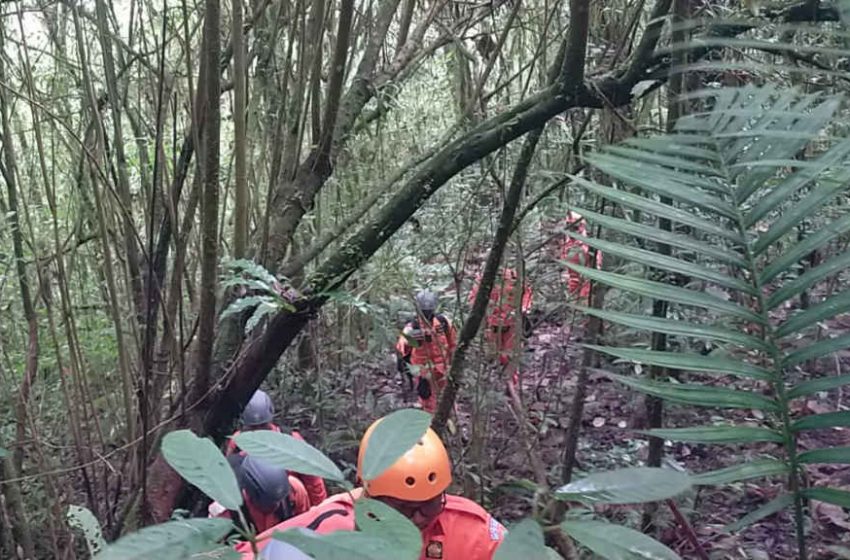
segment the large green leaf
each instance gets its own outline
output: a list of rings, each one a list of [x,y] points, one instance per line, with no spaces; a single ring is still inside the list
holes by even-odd
[[[604,215],[585,208],[575,208],[589,221],[610,230],[617,231],[644,240],[648,240],[682,249],[742,268],[748,267],[747,261],[735,253],[722,246],[718,247],[709,243],[703,242],[693,237],[666,231],[656,227],[641,224],[636,222]],[[591,238],[595,244],[601,241],[596,238]],[[750,286],[745,281],[739,281],[743,285]],[[652,255],[659,255],[649,251],[643,251]],[[611,245],[618,247],[623,247],[612,243]],[[630,260],[638,260],[632,256]],[[610,248],[608,252],[613,252]]]
[[[803,494],[809,499],[821,501],[837,505],[846,508],[850,508],[850,492],[843,490],[821,487],[803,489]]]
[[[626,527],[601,521],[585,520],[569,520],[562,523],[560,528],[576,541],[597,555],[608,560],[679,560],[679,556],[663,544],[642,533]],[[523,558],[521,555],[515,558]]]
[[[566,501],[576,501],[586,503],[629,504],[657,501],[673,497],[691,488],[691,481],[687,474],[669,469],[644,467],[633,467],[591,474],[586,477],[563,486],[556,490],[556,498]]]
[[[621,190],[610,187],[605,187],[576,176],[569,176],[575,183],[591,193],[621,205],[639,210],[653,216],[669,219],[673,222],[683,224],[729,241],[738,246],[743,245],[743,241],[737,232],[726,227],[722,227],[711,221],[704,219],[682,209],[660,203],[654,200]]]
[[[66,516],[69,526],[80,530],[83,534],[90,554],[94,555],[105,547],[106,543],[103,537],[100,525],[93,513],[87,508],[73,505],[69,505]]]
[[[818,392],[831,390],[845,385],[850,384],[850,375],[845,375],[841,376],[834,376],[815,379],[803,382],[790,389],[785,395],[790,399],[797,398],[813,394]]]
[[[821,180],[816,188],[812,189],[810,193],[801,200],[795,202],[793,206],[787,207],[780,217],[772,224],[768,231],[761,235],[752,247],[753,254],[757,256],[762,254],[765,250],[799,224],[804,218],[814,214],[818,207],[846,190],[850,176],[850,170],[845,168],[833,178]]]
[[[809,235],[803,240],[793,245],[780,256],[768,264],[762,271],[759,277],[761,285],[766,285],[780,274],[785,272],[806,256],[829,242],[836,237],[850,230],[850,212],[841,217],[823,226],[819,226],[817,230]]]
[[[752,322],[763,323],[762,317],[755,313],[734,303],[709,294],[705,292],[687,289],[660,282],[593,269],[568,262],[562,262],[569,268],[577,272],[582,276],[594,281],[603,283],[612,287],[656,299],[693,306],[731,315]],[[660,262],[658,268],[664,268]]]
[[[782,337],[798,333],[804,329],[818,322],[835,316],[844,312],[850,311],[850,290],[832,296],[818,304],[811,307],[804,311],[797,313],[778,327],[775,332],[776,337]]]
[[[723,199],[713,196],[702,190],[690,188],[691,175],[686,173],[675,174],[671,172],[665,173],[656,166],[650,165],[605,153],[596,153],[585,157],[585,160],[601,171],[634,187],[638,187],[661,196],[667,197],[688,204],[694,204],[706,210],[712,211],[730,219],[736,216],[735,210]]]
[[[850,333],[836,338],[830,338],[822,340],[813,344],[808,344],[802,348],[793,352],[786,357],[783,362],[783,367],[791,367],[807,361],[815,359],[829,355],[837,351],[842,350],[850,346]]]
[[[799,431],[819,429],[839,427],[850,427],[850,411],[841,411],[837,412],[809,415],[796,420],[791,426],[792,431]]]
[[[216,542],[232,530],[233,526],[230,520],[218,518],[193,518],[184,520],[173,521],[140,529],[121,538],[106,547],[102,552],[95,556],[95,560],[183,560],[202,557],[194,555],[217,548]]]
[[[789,469],[786,463],[773,459],[762,459],[690,476],[695,485],[724,485],[743,480],[778,475],[786,475]]]
[[[572,233],[571,237],[599,250],[606,255],[615,256],[650,267],[670,273],[683,275],[692,278],[704,280],[726,288],[756,295],[758,291],[747,282],[721,273],[714,269],[702,266],[693,262],[670,257],[651,251],[640,249],[636,247],[603,241],[597,238],[587,237]]]
[[[821,463],[826,464],[850,464],[850,447],[834,447],[828,448],[810,450],[799,454],[798,459],[800,463],[815,464]]]
[[[386,416],[376,427],[370,436],[363,460],[362,478],[366,481],[376,478],[408,451],[416,445],[426,432],[431,422],[431,416],[424,411],[412,409],[403,409]]]
[[[299,473],[318,476],[335,481],[344,481],[345,477],[336,465],[321,452],[305,442],[289,435],[268,430],[259,430],[239,433],[234,439],[239,448],[245,451],[250,455],[255,456],[279,467]]]
[[[637,432],[673,441],[709,443],[737,443],[770,442],[780,443],[784,441],[781,434],[765,428],[746,426],[706,426],[702,427],[696,427],[672,429],[661,429],[641,430]]]
[[[405,517],[389,506],[375,500],[362,498],[355,501],[355,515],[357,531],[337,531],[329,534],[321,535],[300,528],[274,533],[273,538],[290,544],[315,558],[323,560],[415,560],[420,557],[422,546],[422,537],[420,531]]]
[[[850,153],[850,141],[844,141],[832,147],[827,153],[817,158],[813,165],[803,167],[783,180],[780,184],[770,189],[744,217],[744,227],[749,228],[768,214],[775,210],[800,188],[807,185],[825,170],[836,165],[840,165]]]
[[[518,559],[531,560],[547,560],[550,556],[544,543],[543,533],[539,524],[532,519],[525,519],[511,527],[504,540],[497,550],[493,560],[514,560]]]
[[[761,368],[742,361],[725,358],[684,353],[656,351],[650,350],[591,345],[584,346],[632,362],[680,370],[712,373],[727,374],[756,379],[768,380],[772,377],[770,372]]]
[[[719,171],[713,166],[707,165],[695,161],[693,157],[680,157],[685,154],[676,154],[666,155],[649,146],[644,146],[639,139],[630,146],[624,143],[619,145],[612,145],[604,147],[604,154],[614,154],[626,160],[637,161],[658,165],[660,169],[655,170],[654,173],[662,173],[679,170],[694,172],[691,185],[713,190],[717,190],[717,183],[708,179],[703,179],[699,175],[717,176]],[[670,177],[675,180],[678,176],[674,174]],[[712,153],[703,149],[703,153]]]
[[[702,160],[717,163],[720,159],[716,151],[702,147],[711,143],[703,136],[671,133],[662,136],[640,137],[633,137],[627,139],[620,144],[635,146],[654,153],[664,153],[680,157],[684,156],[694,160]]]
[[[818,266],[809,270],[802,275],[792,281],[785,284],[781,288],[771,295],[766,304],[768,309],[771,309],[786,301],[799,295],[819,282],[830,276],[840,272],[850,267],[850,250],[830,259]]]
[[[729,525],[724,528],[727,532],[736,532],[758,521],[774,514],[784,509],[793,503],[793,496],[789,494],[783,494],[744,516],[736,522]]]
[[[701,385],[672,383],[633,378],[609,373],[609,377],[645,393],[674,402],[699,406],[725,408],[749,408],[770,411],[779,410],[776,402],[759,394],[722,388]]]
[[[208,439],[198,437],[189,430],[178,430],[165,435],[162,441],[161,450],[166,462],[185,479],[228,510],[238,510],[242,504],[242,495],[234,473],[221,451]]]
[[[572,306],[589,315],[626,326],[651,332],[660,332],[673,335],[716,340],[736,344],[744,348],[768,351],[770,348],[768,344],[756,337],[744,334],[739,331],[720,327],[700,325],[677,320],[649,317],[641,315],[596,309],[580,306]]]
[[[365,498],[360,498],[354,502],[356,524],[358,529],[362,532],[388,541],[400,560],[407,558],[415,560],[419,557],[422,546],[422,536],[420,531],[410,520],[393,508],[379,501]]]

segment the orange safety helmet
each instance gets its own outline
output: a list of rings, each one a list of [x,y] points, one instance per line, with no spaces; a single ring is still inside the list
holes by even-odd
[[[567,221],[568,224],[573,224],[577,222],[583,221],[583,216],[579,213],[572,210],[568,212]]]
[[[362,479],[362,463],[371,434],[382,419],[377,419],[366,431],[361,441],[358,455],[357,474],[368,495],[375,497],[385,496],[401,500],[418,502],[431,500],[446,490],[452,481],[450,460],[446,448],[437,434],[430,428],[416,444],[376,478],[367,481]]]

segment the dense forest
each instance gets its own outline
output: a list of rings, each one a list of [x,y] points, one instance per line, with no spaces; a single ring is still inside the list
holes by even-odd
[[[490,559],[850,559],[850,410],[842,391],[850,382],[850,104],[850,2],[843,0],[372,0],[28,1],[0,2],[0,383],[0,559],[256,558],[397,560],[444,557],[417,519],[434,501],[438,517],[475,501],[489,517]],[[333,499],[350,499],[357,530],[318,535],[289,530],[264,541],[250,511],[245,471],[257,463],[319,485]],[[379,479],[432,445],[451,482],[435,496],[408,498],[377,492]],[[288,548],[274,557],[269,541]]]

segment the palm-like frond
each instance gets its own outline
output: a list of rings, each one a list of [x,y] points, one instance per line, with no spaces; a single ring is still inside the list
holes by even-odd
[[[768,87],[748,87],[701,91],[688,96],[707,108],[679,119],[675,132],[666,136],[632,139],[586,158],[588,163],[614,180],[610,187],[579,177],[575,182],[589,192],[610,202],[627,218],[633,209],[639,220],[603,215],[584,209],[577,209],[619,241],[583,238],[585,242],[609,255],[669,274],[694,280],[684,287],[633,276],[568,265],[592,280],[643,298],[661,299],[693,311],[683,320],[585,308],[586,313],[630,328],[663,333],[684,339],[707,339],[726,347],[726,358],[594,345],[593,349],[620,359],[681,370],[682,382],[611,376],[634,389],[681,404],[727,408],[757,408],[765,412],[764,425],[694,426],[648,432],[666,439],[712,443],[777,442],[776,458],[699,475],[706,484],[726,483],[745,478],[789,474],[788,496],[762,507],[741,522],[753,521],[793,503],[800,522],[804,500],[814,492],[824,501],[846,502],[846,493],[824,488],[803,490],[804,464],[819,462],[850,463],[850,450],[843,448],[812,449],[799,454],[796,443],[800,431],[850,425],[850,415],[842,412],[793,419],[789,401],[815,391],[850,384],[850,376],[804,380],[795,386],[790,375],[794,366],[848,346],[850,336],[814,341],[814,326],[850,309],[850,291],[832,294],[807,309],[788,313],[776,311],[784,304],[848,268],[850,252],[839,253],[800,275],[798,263],[812,252],[828,248],[838,236],[850,231],[850,214],[835,211],[835,200],[850,187],[850,139],[827,137],[824,132],[840,105],[841,99]],[[692,377],[693,372],[739,376],[736,388],[716,387]],[[815,215],[826,224],[804,239],[797,239],[796,228]],[[653,220],[669,219],[677,226],[670,232],[652,227]],[[666,255],[659,252],[664,245],[672,249]]]

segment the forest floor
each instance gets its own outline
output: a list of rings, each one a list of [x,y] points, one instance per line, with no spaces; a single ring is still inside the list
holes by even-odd
[[[528,513],[534,472],[519,436],[518,423],[508,404],[501,384],[485,381],[494,377],[494,368],[466,372],[472,389],[463,393],[456,410],[459,429],[449,442],[455,456],[456,481],[466,495],[484,503],[498,518],[508,523]],[[783,493],[784,484],[780,476],[715,487],[704,485],[677,499],[677,504],[712,559],[788,560],[798,557],[790,510],[773,515],[735,534],[723,529]],[[536,451],[548,469],[547,478],[554,487],[561,479],[562,452],[582,347],[574,334],[581,329],[553,322],[538,325],[526,342],[522,358],[521,397],[530,423],[537,435]],[[643,401],[635,393],[598,373],[591,373],[579,443],[577,474],[640,465],[647,459],[647,440],[633,432],[642,422]],[[363,365],[332,381],[333,406],[323,406],[320,424],[345,428],[322,436],[326,449],[341,463],[354,464],[355,434],[375,416],[402,406],[414,406],[414,399],[403,397],[401,378],[384,364]],[[726,445],[667,444],[665,466],[700,473],[754,460],[776,451],[776,444]],[[812,502],[814,522],[809,529],[810,559],[850,558],[850,518],[843,508],[822,502]],[[702,426],[722,418],[746,425],[764,418],[758,410],[721,411],[668,405],[665,411],[665,427]],[[686,559],[698,558],[666,505],[660,504],[657,513],[658,538]],[[811,467],[809,485],[850,489],[850,469],[840,465],[818,465]],[[850,445],[850,427],[809,432],[801,440],[802,449]],[[840,391],[815,395],[797,403],[795,413],[800,415],[843,410]],[[614,522],[639,527],[643,506],[597,506],[596,513]],[[833,375],[850,369],[850,351],[817,363],[817,375]],[[315,409],[301,408],[301,416],[318,437]],[[732,377],[702,376],[718,386],[733,387],[741,381]],[[825,328],[850,331],[850,320],[840,318]],[[621,368],[603,362],[602,368]]]

